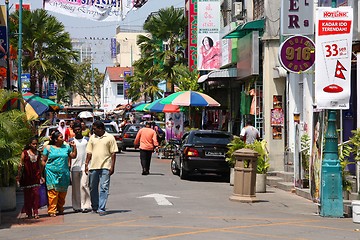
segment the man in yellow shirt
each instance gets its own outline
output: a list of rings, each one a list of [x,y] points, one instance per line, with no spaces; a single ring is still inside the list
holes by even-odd
[[[89,176],[90,194],[92,211],[97,213],[101,216],[106,214],[106,204],[108,197],[110,182],[110,176],[114,173],[116,157],[116,152],[118,152],[118,148],[114,136],[106,132],[105,129],[104,123],[100,121],[95,121],[93,124],[93,130],[94,134],[90,138],[86,150],[87,154],[85,166],[85,171]]]

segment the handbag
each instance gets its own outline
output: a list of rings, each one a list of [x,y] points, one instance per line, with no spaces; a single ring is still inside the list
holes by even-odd
[[[48,204],[48,200],[46,184],[44,183],[42,183],[39,188],[38,192],[39,196],[39,208],[44,207],[42,206],[47,206]]]

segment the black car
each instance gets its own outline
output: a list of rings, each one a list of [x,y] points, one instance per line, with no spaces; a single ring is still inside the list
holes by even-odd
[[[213,130],[192,130],[184,134],[181,142],[179,155],[174,158],[171,162],[171,169],[174,175],[179,175],[181,179],[186,179],[188,175],[196,173],[214,173],[219,174],[225,177],[229,177],[230,169],[228,164],[225,160],[228,149],[227,145],[233,139],[233,135],[228,132]]]
[[[146,125],[140,124],[129,124],[125,126],[121,134],[122,138],[122,150],[126,150],[127,147],[134,147],[134,141],[138,132],[141,128],[145,126]]]

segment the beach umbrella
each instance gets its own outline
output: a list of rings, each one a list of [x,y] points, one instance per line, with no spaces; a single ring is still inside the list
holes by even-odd
[[[28,108],[29,110],[29,107],[26,106],[29,105],[34,109],[35,113],[39,116],[49,110],[49,105],[44,99],[33,94],[28,92],[28,93],[23,94],[23,97],[26,103],[27,103],[25,106],[25,110]]]
[[[220,104],[215,100],[209,96],[203,93],[198,92],[189,90],[190,91],[184,91],[176,92],[172,94],[160,101],[160,103],[165,104],[171,104],[181,106],[195,106],[204,107],[206,106],[211,107],[216,106],[220,106]]]
[[[145,110],[145,107],[150,104],[148,103],[143,103],[139,105],[132,109],[135,111],[140,112],[144,112],[148,110]]]
[[[91,118],[95,115],[91,112],[89,111],[83,111],[79,113],[78,116],[80,118]]]
[[[159,102],[164,99],[162,98],[160,99],[158,99],[151,103],[147,106],[146,105],[145,109],[151,112],[162,112],[166,113],[179,112],[183,110],[182,108],[177,105],[169,104],[163,104]]]

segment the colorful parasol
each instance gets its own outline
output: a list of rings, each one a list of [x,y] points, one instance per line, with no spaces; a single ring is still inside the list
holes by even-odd
[[[165,98],[160,98],[162,99],[158,99],[151,103],[147,106],[146,105],[145,109],[151,112],[162,112],[166,113],[179,112],[183,110],[182,108],[177,105],[169,104],[162,104],[161,101]]]
[[[148,103],[143,103],[139,105],[134,108],[133,107],[133,111],[140,112],[144,112],[148,110],[145,110],[145,107],[150,104]]]
[[[184,91],[176,92],[172,94],[160,101],[160,103],[165,104],[171,104],[181,106],[209,106],[211,107],[216,106],[220,106],[220,104],[215,100],[206,94],[189,90],[191,91]]]

